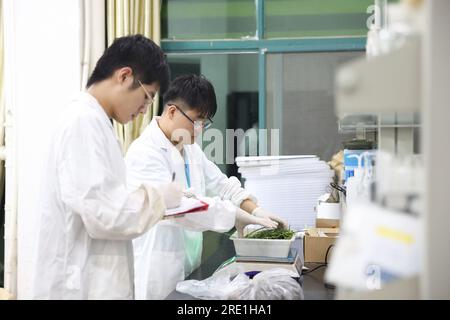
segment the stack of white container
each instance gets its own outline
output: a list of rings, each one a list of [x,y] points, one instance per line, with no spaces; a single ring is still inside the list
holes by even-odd
[[[316,217],[315,208],[318,198],[327,191],[334,173],[326,163],[315,156],[311,155],[305,155],[301,156],[271,156],[249,157],[236,157],[236,163],[239,167],[239,171],[245,180],[245,188],[257,198],[260,206],[282,217],[288,221],[292,229],[299,231],[305,228],[315,226],[315,221]]]

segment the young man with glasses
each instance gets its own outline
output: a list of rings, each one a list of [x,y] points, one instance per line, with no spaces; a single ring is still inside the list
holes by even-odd
[[[139,185],[132,191],[128,191],[126,183],[126,170],[120,146],[116,137],[112,123],[113,119],[122,124],[127,123],[140,113],[144,113],[158,90],[166,85],[169,75],[168,64],[162,51],[154,42],[140,35],[117,38],[99,60],[87,84],[87,91],[83,92],[62,111],[61,118],[55,121],[56,126],[51,142],[44,175],[37,232],[36,258],[32,296],[36,299],[130,299],[134,297],[132,239],[140,235],[161,220],[167,208],[179,205],[182,194],[181,188],[171,182],[155,187],[147,182]]]
[[[206,213],[196,214],[197,220],[189,226],[180,224],[182,219],[160,222],[147,233],[133,241],[135,257],[135,290],[136,299],[163,299],[175,289],[177,283],[181,281],[200,265],[203,242],[202,231],[207,230],[225,232],[236,226],[240,234],[245,225],[256,224],[271,228],[286,226],[285,222],[277,216],[257,207],[256,199],[243,188],[236,177],[226,177],[214,163],[208,160],[195,140],[202,130],[209,127],[217,108],[215,92],[211,83],[204,76],[186,75],[177,78],[172,82],[163,99],[164,109],[161,117],[155,117],[139,138],[132,143],[125,158],[127,166],[127,181],[132,188],[144,182],[154,181],[168,182],[175,176],[177,181],[185,186],[190,193],[208,203],[209,207]]]

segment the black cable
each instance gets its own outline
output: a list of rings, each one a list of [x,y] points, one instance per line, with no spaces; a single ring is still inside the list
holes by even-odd
[[[334,247],[334,244],[333,244],[329,246],[326,252],[325,259],[325,265],[328,265],[328,255],[331,248]]]
[[[330,251],[331,248],[334,247],[334,244],[333,244],[329,246],[326,253],[325,258],[325,264],[328,265],[328,255]],[[335,289],[335,286],[326,282],[324,282],[324,284],[325,288],[330,289]]]
[[[335,289],[336,288],[335,285],[330,284],[325,282],[324,285],[325,288],[330,289]]]
[[[305,275],[313,272],[323,267],[326,267],[328,264],[328,255],[330,251],[331,248],[334,247],[334,243],[327,248],[327,250],[325,256],[325,263],[315,267],[314,269],[308,270],[304,272],[302,272],[302,275]],[[304,244],[303,242],[303,246],[304,248]]]
[[[325,256],[325,263],[315,267],[316,268],[302,272],[301,275],[307,275],[323,267],[327,267],[328,263],[328,256],[332,247],[334,247],[334,243],[327,248],[327,250]],[[335,289],[335,286],[331,284],[324,282],[324,287],[328,289]],[[303,237],[303,254],[305,254],[305,237]]]
[[[322,264],[318,266],[317,266],[313,269],[302,272],[302,275],[306,275],[315,271],[320,268],[325,267],[326,267],[326,264]]]
[[[345,197],[346,195],[346,188],[338,185],[339,184],[337,184],[333,182],[332,183],[331,181],[330,186],[338,191],[342,192],[344,195]]]

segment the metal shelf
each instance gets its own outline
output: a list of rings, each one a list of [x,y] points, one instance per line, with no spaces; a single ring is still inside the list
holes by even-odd
[[[340,133],[351,133],[356,132],[359,130],[363,130],[366,132],[376,132],[382,129],[412,129],[421,127],[421,121],[418,113],[414,113],[398,115],[394,113],[390,115],[388,114],[378,115],[374,114],[368,115],[349,115],[338,121],[338,129]]]

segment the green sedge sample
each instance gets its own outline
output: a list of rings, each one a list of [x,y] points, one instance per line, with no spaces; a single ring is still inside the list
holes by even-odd
[[[272,239],[287,240],[292,238],[295,233],[295,231],[287,229],[272,229],[266,230],[268,229],[262,230],[258,229],[246,235],[245,238],[254,239]]]

